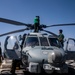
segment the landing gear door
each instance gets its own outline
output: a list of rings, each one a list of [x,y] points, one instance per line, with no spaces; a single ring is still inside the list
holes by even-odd
[[[6,58],[13,59],[21,59],[21,48],[18,41],[16,36],[7,36],[7,37],[4,44],[4,54]]]
[[[66,51],[67,49],[67,60],[75,60],[75,39],[71,38],[69,38],[67,42]]]

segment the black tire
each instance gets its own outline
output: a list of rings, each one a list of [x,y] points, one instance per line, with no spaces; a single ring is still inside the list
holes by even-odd
[[[75,75],[75,69],[70,67],[68,67],[68,75]]]

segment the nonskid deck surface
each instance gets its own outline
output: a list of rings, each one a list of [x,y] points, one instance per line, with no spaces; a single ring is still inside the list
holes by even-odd
[[[1,65],[0,66],[0,75],[12,75],[10,71],[11,69],[12,64],[12,60],[4,59],[6,60],[3,60]],[[17,70],[16,69],[15,74],[20,75],[24,75],[24,71],[23,73],[24,69],[20,69],[22,70]]]
[[[10,71],[11,69],[12,64],[12,60],[4,59],[6,60],[3,60],[1,65],[0,66],[0,75],[12,75],[11,73]],[[17,74],[15,75],[30,75],[28,74],[32,75],[29,73],[25,72],[25,70],[23,69],[19,69],[21,70],[17,70],[16,69],[15,74],[13,74],[14,75]],[[75,69],[75,61],[71,60],[69,60],[65,62],[69,65],[67,66],[69,66]],[[68,75],[73,75],[75,74],[75,71],[74,74],[71,72],[72,73]],[[31,74],[34,75],[39,75],[37,74]],[[57,73],[53,74],[55,75]],[[47,75],[46,73],[45,75]],[[40,73],[40,75],[41,75],[41,74]]]

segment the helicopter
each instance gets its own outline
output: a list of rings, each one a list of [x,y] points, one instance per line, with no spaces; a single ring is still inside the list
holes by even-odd
[[[32,24],[27,24],[20,22],[16,21],[3,18],[0,18],[0,22],[6,23],[18,26],[26,26],[26,28],[13,31],[2,34],[0,34],[0,38],[1,37],[11,34],[22,32],[26,30],[34,30],[34,32],[28,34],[24,34],[22,37],[20,34],[19,39],[22,41],[21,44],[19,42],[16,36],[7,36],[5,40],[4,47],[4,53],[6,57],[6,58],[13,59],[17,59],[15,60],[19,59],[21,60],[24,67],[28,72],[33,73],[41,73],[43,71],[49,74],[53,73],[55,71],[58,73],[68,73],[68,67],[66,63],[64,62],[66,61],[65,52],[60,43],[58,39],[58,35],[52,32],[45,30],[45,28],[59,26],[66,26],[75,25],[75,23],[67,24],[57,24],[48,26],[43,24],[40,24],[40,17],[38,16],[37,15],[34,21],[36,23]],[[42,31],[46,32],[46,34],[38,32],[40,31]],[[12,41],[13,42],[12,45],[8,42]],[[16,47],[13,46],[15,45]]]

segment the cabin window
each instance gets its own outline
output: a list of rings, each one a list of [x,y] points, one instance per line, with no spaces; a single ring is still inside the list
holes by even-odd
[[[6,49],[12,50],[19,49],[19,46],[15,37],[13,36],[12,36],[7,39],[6,40],[5,45]]]
[[[25,46],[39,46],[39,44],[38,37],[27,37],[25,42]]]

